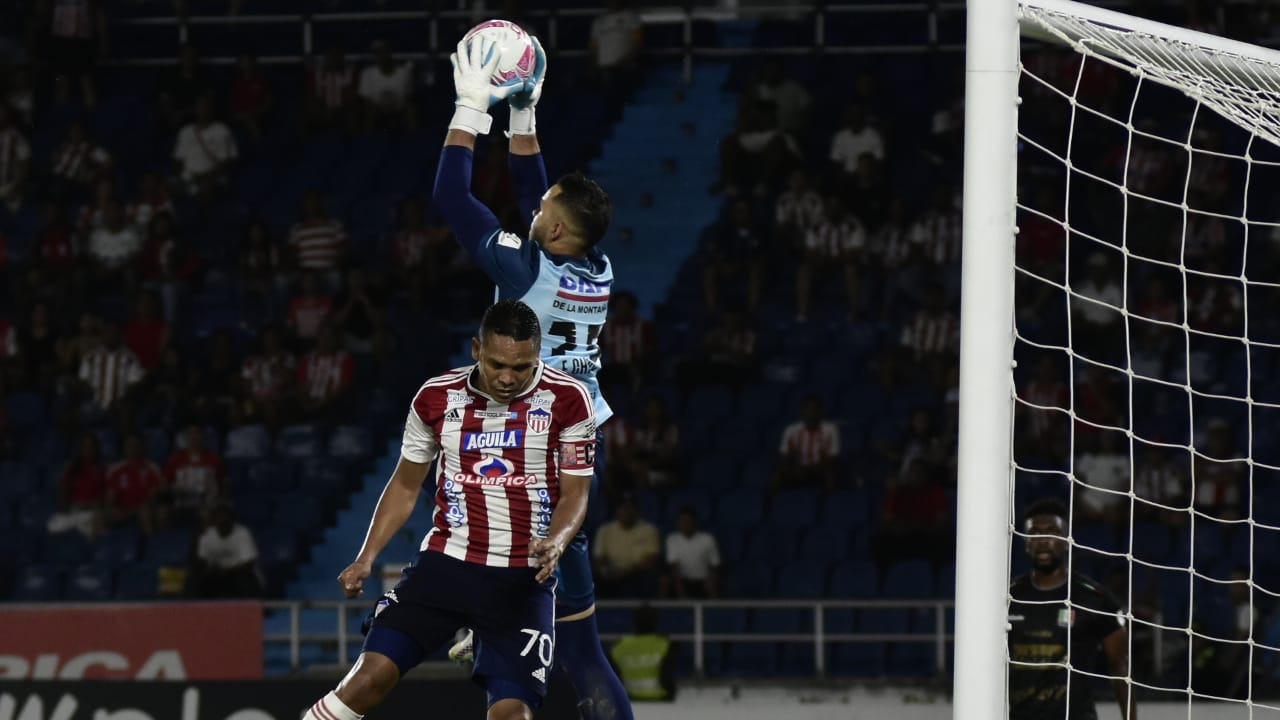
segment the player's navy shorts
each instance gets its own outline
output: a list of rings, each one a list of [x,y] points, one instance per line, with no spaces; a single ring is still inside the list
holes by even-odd
[[[397,663],[402,675],[452,639],[458,627],[472,627],[478,643],[472,677],[488,691],[490,705],[503,698],[516,698],[537,709],[546,693],[547,679],[554,657],[554,580],[537,583],[537,568],[499,568],[464,562],[434,551],[422,551],[404,572],[399,583],[381,598],[365,623],[365,651],[382,653]]]
[[[594,585],[585,521],[584,527],[577,533],[563,553],[556,570],[559,580],[556,596],[556,617],[560,618],[575,615],[589,609],[595,604]],[[589,503],[591,507],[599,507],[598,491],[606,468],[605,445],[602,432],[597,430],[596,456]]]

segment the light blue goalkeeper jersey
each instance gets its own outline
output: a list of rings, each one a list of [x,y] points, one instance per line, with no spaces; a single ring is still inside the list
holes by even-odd
[[[436,180],[434,198],[454,230],[458,242],[496,284],[496,300],[520,299],[537,313],[542,331],[542,361],[581,380],[593,395],[597,425],[604,422],[614,414],[600,392],[597,376],[602,364],[599,337],[605,324],[613,278],[611,263],[597,247],[583,259],[550,255],[535,242],[502,230],[499,222],[490,210],[471,195],[471,151],[449,145],[443,149]],[[541,156],[511,156],[512,183],[522,214],[531,218],[548,186]]]

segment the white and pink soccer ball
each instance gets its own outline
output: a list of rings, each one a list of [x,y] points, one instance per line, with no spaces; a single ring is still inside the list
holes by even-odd
[[[532,77],[536,64],[536,54],[532,40],[526,31],[514,23],[505,20],[493,19],[481,23],[469,30],[462,40],[469,46],[473,38],[481,36],[496,42],[494,51],[500,54],[491,82],[495,86],[506,85],[514,81],[526,80]]]

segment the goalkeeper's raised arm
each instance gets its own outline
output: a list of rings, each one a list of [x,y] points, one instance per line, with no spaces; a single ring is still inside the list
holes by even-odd
[[[508,159],[514,193],[523,223],[529,223],[539,208],[541,200],[549,186],[547,175],[536,134],[536,106],[541,97],[547,65],[546,55],[538,38],[530,36],[535,52],[534,72],[522,91],[512,94],[508,99],[510,114],[508,135],[509,139]]]

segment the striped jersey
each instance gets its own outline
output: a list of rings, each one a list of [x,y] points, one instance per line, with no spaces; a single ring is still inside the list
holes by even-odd
[[[421,550],[438,552],[466,562],[497,567],[532,567],[528,546],[531,539],[548,537],[553,511],[559,497],[559,473],[591,477],[594,471],[596,431],[592,399],[582,382],[540,361],[527,391],[505,405],[477,390],[472,381],[475,366],[458,369],[427,381],[418,391],[407,416],[401,452],[408,461],[426,464],[437,459],[432,526],[421,543]]]

